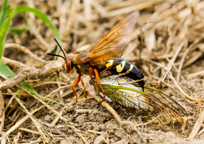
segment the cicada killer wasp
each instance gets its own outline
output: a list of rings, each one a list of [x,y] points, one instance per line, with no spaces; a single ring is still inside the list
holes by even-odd
[[[94,75],[95,79],[95,80],[98,86],[104,95],[104,97],[102,101],[101,102],[105,100],[105,95],[103,89],[100,84],[100,72],[110,69],[113,72],[120,73],[124,71],[129,70],[126,74],[130,74],[126,76],[130,76],[132,74],[136,74],[134,78],[136,79],[140,79],[144,77],[138,68],[136,72],[134,67],[133,69],[131,64],[121,59],[116,59],[114,58],[121,57],[125,47],[129,42],[131,39],[131,32],[134,26],[135,26],[137,15],[138,17],[138,12],[133,12],[118,22],[101,40],[97,43],[95,45],[92,49],[85,53],[81,53],[79,54],[75,57],[67,59],[67,58],[64,52],[57,41],[55,40],[61,49],[64,55],[64,58],[63,56],[47,53],[50,55],[54,56],[58,56],[64,59],[65,61],[65,65],[66,71],[69,73],[74,67],[78,73],[78,77],[75,81],[71,86],[71,87],[75,94],[77,99],[78,96],[74,87],[75,86],[81,81],[81,83],[84,88],[84,93],[86,97],[86,90],[82,77],[84,75],[89,75],[92,80]],[[144,88],[144,81],[140,81],[140,85]]]

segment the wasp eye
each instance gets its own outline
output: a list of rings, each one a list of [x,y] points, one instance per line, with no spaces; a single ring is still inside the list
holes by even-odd
[[[72,70],[73,66],[72,60],[68,59],[68,61],[66,58],[65,63],[65,68],[68,73]]]

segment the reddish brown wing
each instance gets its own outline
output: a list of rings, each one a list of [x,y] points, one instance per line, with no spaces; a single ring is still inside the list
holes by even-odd
[[[120,56],[124,48],[129,42],[131,39],[131,32],[136,22],[136,19],[138,15],[138,12],[134,12],[128,15],[120,21],[103,37],[88,53],[87,57],[84,62],[91,62],[93,66],[94,65],[98,65],[98,64],[103,62],[108,59],[118,57]]]

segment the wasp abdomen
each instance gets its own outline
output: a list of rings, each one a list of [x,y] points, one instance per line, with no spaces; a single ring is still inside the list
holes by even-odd
[[[107,60],[105,64],[106,68],[110,67],[110,69],[108,70],[110,70],[112,74],[122,74],[127,72],[126,76],[125,74],[124,76],[128,77],[134,80],[139,80],[144,78],[144,76],[140,70],[134,65],[128,61],[125,60],[120,58],[114,58],[116,59]],[[143,80],[137,83],[142,87],[143,91],[144,91],[144,89],[145,81]]]

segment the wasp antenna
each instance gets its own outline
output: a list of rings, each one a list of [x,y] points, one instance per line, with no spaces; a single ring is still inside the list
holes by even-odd
[[[60,48],[63,53],[65,58],[67,59],[65,53],[60,45],[56,39],[54,38],[55,41]]]
[[[63,56],[54,54],[48,53],[47,52],[48,55],[61,57],[62,58],[65,60],[66,60]]]

